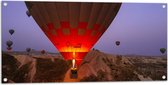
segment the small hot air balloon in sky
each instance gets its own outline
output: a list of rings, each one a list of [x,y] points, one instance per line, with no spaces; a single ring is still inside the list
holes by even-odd
[[[11,45],[12,47],[13,43],[11,40],[9,40],[6,42],[7,48],[7,50],[11,50],[12,49]]]
[[[29,11],[26,11],[27,16],[30,17],[31,15]]]
[[[31,48],[26,48],[26,51],[29,53],[31,50]]]
[[[28,9],[34,19],[42,30],[53,44],[59,51],[61,53],[65,60],[75,60],[76,65],[78,66],[81,64],[82,60],[87,53],[103,34],[112,22],[115,17],[120,9],[121,3],[101,3],[81,2],[32,2],[28,1],[26,2],[25,2]]]
[[[120,45],[120,41],[116,41],[116,45],[119,46]]]
[[[12,36],[15,31],[12,29],[10,29],[9,32]]]
[[[160,48],[160,51],[163,55],[166,51],[166,49],[164,48]]]
[[[45,50],[41,50],[41,53],[44,54],[47,52]]]
[[[14,44],[13,43],[11,40],[8,40],[6,43],[7,46],[10,47]]]

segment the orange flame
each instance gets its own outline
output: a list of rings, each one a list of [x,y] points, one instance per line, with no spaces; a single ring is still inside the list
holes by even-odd
[[[75,59],[73,59],[72,62],[72,68],[75,68]]]

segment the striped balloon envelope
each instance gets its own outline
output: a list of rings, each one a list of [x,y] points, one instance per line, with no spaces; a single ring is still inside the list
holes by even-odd
[[[65,60],[70,60],[75,59],[78,67],[81,64],[82,60],[87,53],[93,46],[98,40],[106,30],[112,22],[120,9],[121,3],[99,3],[93,2],[95,3],[89,2],[32,2],[28,1],[30,2],[25,2],[29,12],[41,29],[46,35],[53,44],[59,51],[61,53]]]

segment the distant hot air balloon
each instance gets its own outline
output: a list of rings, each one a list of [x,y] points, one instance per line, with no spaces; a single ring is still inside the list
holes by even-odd
[[[116,45],[119,46],[120,45],[120,41],[116,41]]]
[[[98,40],[110,25],[120,9],[121,3],[98,3],[78,2],[27,2],[29,1],[25,2],[28,9],[31,14],[31,15],[35,20],[39,26],[50,40],[53,44],[60,52],[63,56],[65,60],[71,60],[75,59],[75,63],[76,63],[78,67],[82,61],[82,60],[87,53]]]
[[[160,48],[160,51],[163,55],[165,53],[166,49],[164,48]]]
[[[29,53],[31,50],[31,48],[26,48],[26,51]]]
[[[11,50],[12,49],[11,45],[12,47],[13,43],[11,40],[9,40],[6,42],[7,48],[7,50]]]
[[[6,43],[7,46],[10,47],[14,44],[13,43],[11,40],[8,40]]]
[[[15,32],[13,29],[10,29],[9,32],[11,35]]]
[[[45,50],[41,50],[41,53],[44,54],[45,54]]]
[[[29,11],[26,11],[27,16],[30,17],[31,15]]]

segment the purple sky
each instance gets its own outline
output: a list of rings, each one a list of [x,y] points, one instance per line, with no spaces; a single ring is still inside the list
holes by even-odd
[[[106,31],[96,44],[95,43],[94,48],[96,48],[104,52],[114,54],[128,54],[147,55],[161,55],[160,51],[158,50],[161,48],[165,48],[167,47],[167,5],[165,4],[158,4],[131,3],[123,3],[118,13],[113,22]],[[24,2],[19,1],[15,2],[7,2],[8,4],[7,6],[3,6],[3,1],[2,4],[2,50],[6,50],[6,41],[10,39],[14,42],[13,47],[14,50],[18,51],[22,51],[29,47],[34,48],[32,49],[39,50],[44,49],[51,52],[59,52],[45,35],[36,23],[32,17],[29,18],[26,14],[27,9]],[[10,34],[8,32],[9,29],[14,29],[15,32],[10,38]],[[118,41],[118,39],[121,43],[119,47],[115,45],[115,41]],[[166,6],[164,9],[163,5]]]

